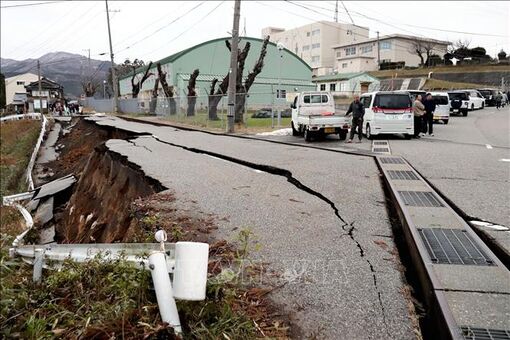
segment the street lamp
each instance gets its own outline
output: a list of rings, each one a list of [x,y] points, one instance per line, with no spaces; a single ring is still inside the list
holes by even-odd
[[[281,85],[281,80],[282,64],[283,54],[282,52],[285,47],[281,42],[277,42],[277,50],[278,48],[280,58],[279,67],[278,87],[277,92],[277,99],[281,99],[280,98],[282,94]],[[282,108],[278,107],[278,113],[277,124],[279,128],[281,125],[281,109]]]

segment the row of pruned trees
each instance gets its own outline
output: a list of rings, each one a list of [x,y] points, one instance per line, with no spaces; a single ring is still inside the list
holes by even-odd
[[[252,69],[245,78],[243,76],[246,59],[250,51],[251,46],[250,42],[246,42],[243,48],[239,48],[237,65],[235,119],[236,122],[242,122],[247,95],[256,78],[261,72],[263,68],[269,40],[269,36],[264,39],[259,56]],[[145,81],[155,74],[151,72],[152,62],[147,65],[141,60],[136,59],[132,63],[128,60],[116,68],[118,78],[131,74],[132,97],[137,98]],[[164,72],[159,61],[156,65],[157,75],[151,95],[152,99],[150,111],[154,112],[156,108],[156,99],[158,98],[161,86],[163,94],[167,101],[170,115],[177,114],[177,108],[174,87],[168,84],[167,79],[168,74]],[[218,106],[222,98],[227,95],[227,91],[229,84],[229,73],[228,71],[221,81],[216,78],[212,79],[208,96],[209,119],[214,120],[218,120]],[[190,76],[187,87],[187,116],[193,116],[195,113],[195,108],[197,100],[196,82],[200,73],[199,69],[195,69]],[[141,76],[137,76],[137,70],[144,66],[146,69]],[[226,47],[231,51],[230,41],[226,40]],[[111,73],[109,76],[109,82],[111,85]]]

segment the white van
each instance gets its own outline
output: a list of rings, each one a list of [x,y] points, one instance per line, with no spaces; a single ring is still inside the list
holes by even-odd
[[[363,126],[363,132],[370,140],[372,136],[382,134],[403,134],[407,139],[414,135],[414,122],[412,110],[412,103],[411,98],[408,92],[396,91],[377,91],[363,94],[360,98],[365,108],[365,112]]]
[[[434,101],[436,105],[435,111],[433,113],[433,118],[434,122],[443,121],[444,124],[448,124],[450,115],[450,110],[451,108],[449,96],[447,92],[430,92]]]
[[[469,102],[468,106],[471,111],[475,110],[476,109],[483,109],[485,106],[485,99],[483,95],[477,90],[466,90],[469,96]]]
[[[318,136],[330,134],[338,134],[341,140],[346,139],[350,123],[350,119],[344,115],[346,114],[336,112],[334,98],[330,92],[320,91],[315,91],[311,92],[303,92],[298,94],[291,105],[292,111],[292,121],[291,121],[292,135],[297,136],[303,134],[306,141],[310,141],[313,136]]]

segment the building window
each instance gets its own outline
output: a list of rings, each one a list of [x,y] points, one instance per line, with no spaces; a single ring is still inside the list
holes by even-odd
[[[310,37],[310,32],[308,32],[306,33],[307,37]]]
[[[320,91],[325,91],[326,89],[326,85],[325,84],[321,84],[320,87]]]
[[[312,36],[319,35],[320,33],[320,29],[317,29],[312,31]]]
[[[347,68],[348,64],[346,63],[342,63],[342,68]]]
[[[20,85],[24,85],[26,83],[23,81],[17,81],[17,85],[20,86]]]
[[[356,47],[349,47],[344,49],[345,53],[346,56],[353,55],[357,54],[356,53]]]
[[[344,92],[349,90],[348,85],[348,83],[347,82],[344,82],[340,83],[340,91]]]
[[[319,62],[320,60],[320,56],[312,56],[311,61],[314,62]]]
[[[336,54],[336,56],[337,58],[341,57],[341,51],[337,51]]]
[[[310,46],[308,45],[303,45],[302,50],[304,51],[308,51],[310,48]]]
[[[277,91],[276,95],[277,99],[285,99],[286,97],[286,90],[282,89],[283,90],[277,89]]]
[[[330,91],[335,91],[336,89],[336,84],[332,83],[334,84],[330,84]]]
[[[320,43],[314,43],[316,44],[312,44],[312,49],[320,48]]]
[[[367,53],[372,52],[372,45],[365,45],[367,46],[363,46],[359,49],[361,49],[361,53]]]
[[[380,49],[383,50],[391,49],[392,47],[391,41],[382,41],[384,42],[380,42]]]

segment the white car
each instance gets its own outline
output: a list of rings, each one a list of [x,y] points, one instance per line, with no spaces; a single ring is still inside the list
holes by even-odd
[[[363,132],[370,140],[374,135],[385,134],[403,134],[407,139],[414,135],[414,120],[412,110],[412,103],[411,98],[408,92],[398,91],[378,91],[364,94],[359,98],[365,108],[365,112],[363,126]]]
[[[450,115],[450,110],[451,108],[449,96],[447,92],[431,92],[432,97],[436,105],[435,111],[433,113],[433,118],[434,122],[441,121],[445,124],[448,124]]]
[[[465,90],[468,94],[469,98],[469,102],[468,106],[470,110],[481,109],[485,107],[485,99],[483,95],[478,91],[476,90]]]

